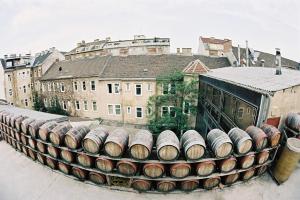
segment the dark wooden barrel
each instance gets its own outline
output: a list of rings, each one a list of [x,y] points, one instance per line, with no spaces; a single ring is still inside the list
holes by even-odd
[[[233,173],[235,174],[231,174],[226,176],[221,177],[221,182],[225,185],[230,185],[238,181],[239,177],[239,173]]]
[[[169,130],[164,130],[166,131],[161,132],[158,137],[156,142],[157,154],[158,158],[161,160],[170,161],[175,160],[178,158],[180,151],[179,141],[176,135],[173,131]]]
[[[114,162],[108,159],[104,158],[98,157],[95,162],[95,164],[96,168],[100,170],[100,171],[107,172],[112,172],[115,166]]]
[[[27,116],[23,116],[21,117],[16,119],[15,122],[15,127],[19,133],[20,131],[21,133],[21,127],[22,121],[23,121],[28,118]]]
[[[65,143],[66,146],[71,149],[76,149],[82,146],[81,145],[82,140],[90,130],[87,126],[81,125],[83,126],[79,126],[71,128],[66,134],[64,139]]]
[[[46,145],[39,141],[37,141],[36,145],[39,152],[44,153],[46,153],[47,149],[46,150]]]
[[[248,153],[252,148],[253,143],[251,138],[248,133],[243,130],[236,127],[234,128],[232,128],[228,133],[228,135],[233,143],[235,148],[236,153],[239,154],[243,154],[241,155]]]
[[[250,136],[253,139],[254,145],[256,151],[259,151],[265,148],[267,144],[267,136],[262,129],[259,128],[254,126],[249,126],[246,130],[246,131]]]
[[[133,189],[134,188],[135,190],[142,191],[147,191],[151,189],[151,181],[139,179],[134,179],[136,180],[133,180],[131,185]]]
[[[28,129],[31,136],[35,138],[37,138],[37,136],[40,126],[41,126],[47,122],[44,120],[36,120],[34,121],[28,125]]]
[[[57,167],[57,161],[51,158],[47,157],[46,158],[46,162],[47,166],[48,166],[53,169],[56,169]]]
[[[226,173],[231,171],[236,167],[237,163],[237,162],[236,158],[232,156],[233,157],[231,157],[227,159],[221,160],[219,163],[219,168],[221,172]]]
[[[129,139],[129,151],[132,158],[140,160],[144,160],[148,158],[150,155],[152,150],[153,142],[153,137],[151,132],[147,130],[140,130]]]
[[[21,138],[21,142],[23,145],[27,145],[28,144],[27,140],[28,141],[27,137],[25,135],[21,134],[20,140]]]
[[[124,160],[121,160],[117,162],[116,167],[119,173],[126,176],[131,176],[136,174],[138,166],[135,163]]]
[[[44,165],[46,164],[46,157],[40,153],[37,153],[37,158],[38,162],[39,162]]]
[[[94,172],[89,172],[89,180],[94,183],[97,184],[103,184],[106,182],[106,178],[105,175]]]
[[[105,142],[104,147],[105,151],[109,156],[114,157],[118,157],[122,156],[123,152],[124,152],[126,147],[128,143],[129,136],[128,132],[125,129],[119,128],[117,129],[116,129],[109,134]]]
[[[28,138],[28,143],[31,148],[36,149],[36,140],[32,139],[33,138]]]
[[[62,162],[58,162],[58,169],[65,174],[68,174],[66,175],[70,174],[71,166]]]
[[[15,125],[17,118],[18,120],[23,118],[25,118],[21,115],[16,115],[10,118],[10,125],[13,129],[14,128],[17,126]]]
[[[77,162],[81,165],[85,167],[89,167],[93,166],[94,163],[93,158],[83,153],[78,153],[77,156]]]
[[[172,164],[170,167],[170,174],[172,177],[179,178],[184,178],[188,176],[190,174],[191,170],[191,165],[187,163],[175,163],[177,164]]]
[[[281,134],[279,130],[274,126],[266,124],[265,124],[260,128],[264,131],[268,138],[268,141],[271,147],[274,147],[278,145],[281,137]]]
[[[94,154],[99,153],[99,152],[103,145],[108,135],[108,130],[102,127],[99,127],[95,129],[90,131],[84,138],[82,142],[82,146],[83,148],[86,152]]]
[[[32,150],[28,148],[28,154],[29,156],[32,160],[36,160],[36,153]]]
[[[77,178],[80,180],[85,180],[87,176],[87,171],[80,168],[74,167],[72,167],[72,174]]]
[[[164,165],[163,165],[159,163],[148,163],[143,166],[143,172],[145,176],[152,178],[158,178],[162,177],[165,171],[165,169]]]
[[[196,165],[196,171],[198,176],[207,176],[211,174],[215,171],[216,167],[216,165],[215,161],[211,160],[212,161],[207,161],[201,162],[197,164]]]
[[[263,165],[263,166],[257,168],[256,171],[256,175],[258,176],[263,174],[267,171],[268,167],[267,165]]]
[[[52,129],[57,126],[57,122],[53,121],[49,121],[51,122],[47,122],[41,126],[40,125],[39,132],[39,138],[44,141],[47,141],[48,139],[49,134]]]
[[[219,158],[223,158],[228,156],[232,153],[233,149],[233,145],[232,142],[229,137],[226,133],[218,129],[212,129],[207,135],[207,141],[209,146],[215,155],[215,156]]]
[[[204,154],[206,149],[206,145],[204,140],[202,136],[196,131],[194,130],[187,130],[182,136],[180,142],[182,148],[183,148],[185,155],[186,159],[191,160],[196,160],[201,158]]]
[[[241,173],[241,179],[244,181],[251,179],[255,174],[255,168],[251,168],[253,169],[250,169]]]
[[[28,134],[29,134],[28,128],[29,124],[33,122],[35,120],[31,118],[26,118],[28,119],[24,119],[21,124],[21,129],[23,133]]]
[[[262,151],[256,155],[256,161],[258,165],[259,163],[259,165],[263,164],[268,160],[269,156],[269,154],[270,154],[268,150],[264,150]]]
[[[59,146],[63,143],[64,139],[66,134],[72,127],[70,123],[61,123],[63,124],[59,124],[50,131],[49,136],[49,140],[50,140],[52,144]]]
[[[241,169],[246,169],[252,166],[253,166],[253,165],[255,161],[255,154],[251,154],[253,153],[249,154],[239,158],[239,165]]]
[[[202,183],[203,184],[203,188],[206,189],[211,189],[219,185],[220,181],[220,177],[211,177],[213,178],[204,179]]]
[[[70,151],[65,149],[61,149],[60,155],[63,160],[69,163],[70,163],[74,162],[75,158],[75,157],[74,153]]]
[[[49,154],[50,155],[55,158],[58,158],[60,154],[60,150],[57,148],[50,145],[48,145],[47,150]]]
[[[176,187],[176,182],[172,181],[158,181],[157,184],[157,190],[163,192],[168,192],[173,191]]]
[[[299,113],[288,113],[287,117],[286,118],[285,123],[287,127],[298,132],[300,131],[300,117]]]
[[[181,190],[186,191],[191,191],[197,189],[199,185],[199,180],[187,180],[180,182],[181,188],[180,186]]]

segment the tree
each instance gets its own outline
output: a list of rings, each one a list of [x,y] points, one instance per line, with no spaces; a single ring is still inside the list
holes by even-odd
[[[46,110],[44,103],[40,95],[37,94],[39,93],[35,91],[34,93],[33,91],[33,100],[34,98],[33,104],[34,102],[33,106],[34,110],[39,111],[45,112]]]
[[[183,72],[176,71],[169,74],[161,76],[157,78],[157,84],[160,88],[157,90],[161,90],[161,95],[154,95],[149,98],[148,103],[148,115],[149,129],[155,134],[157,134],[164,130],[169,129],[173,131],[179,135],[183,131],[187,130],[191,128],[189,124],[189,116],[195,115],[197,110],[196,105],[198,98],[198,79],[192,78],[188,80]]]
[[[47,110],[49,113],[63,115],[67,115],[67,116],[69,115],[67,111],[64,110],[61,106],[59,102],[59,100],[57,96],[56,96],[52,98],[51,102],[52,102],[50,106],[47,107]]]

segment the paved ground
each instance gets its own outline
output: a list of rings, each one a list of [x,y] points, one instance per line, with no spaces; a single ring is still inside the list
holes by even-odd
[[[48,168],[42,166],[29,159],[22,154],[16,151],[3,141],[0,144],[0,200],[63,200],[67,199],[74,200],[87,200],[92,199],[115,200],[113,199],[122,200],[156,199],[167,200],[194,200],[198,199],[213,200],[258,200],[262,199],[267,200],[272,199],[293,200],[300,199],[300,169],[298,168],[287,182],[281,186],[277,186],[268,175],[259,178],[243,184],[237,185],[227,188],[201,192],[194,192],[186,194],[151,194],[116,191],[91,185],[74,180],[52,171]]]

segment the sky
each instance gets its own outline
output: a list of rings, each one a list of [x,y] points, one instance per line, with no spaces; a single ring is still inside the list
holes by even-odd
[[[276,46],[280,48],[283,56],[300,62],[300,0],[253,0],[249,1],[233,0],[105,0],[0,0],[0,57],[13,53],[34,53],[54,47],[62,51],[69,51],[75,47],[78,42],[85,40],[86,42],[109,37],[113,40],[132,39],[134,35],[141,34],[151,37],[171,37],[171,51],[175,52],[176,47],[193,47],[193,52],[197,53],[199,36],[203,36],[232,39],[234,45],[240,44],[244,48],[245,40],[249,40],[249,47],[274,54]]]

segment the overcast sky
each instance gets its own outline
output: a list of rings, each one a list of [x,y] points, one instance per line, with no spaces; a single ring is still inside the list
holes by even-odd
[[[192,47],[195,53],[198,48],[198,36],[212,36],[220,38],[231,38],[235,45],[240,44],[245,47],[245,39],[249,41],[250,47],[259,50],[274,53],[276,47],[280,47],[284,57],[300,61],[300,0],[294,0],[204,0],[97,0],[0,0],[0,58],[5,54],[18,53],[37,52],[54,46],[62,51],[69,51],[76,46],[76,43],[82,40],[91,41],[97,38],[102,39],[109,36],[112,40],[131,39],[136,34],[143,34],[150,37],[171,37],[171,49],[174,53],[177,47]]]

